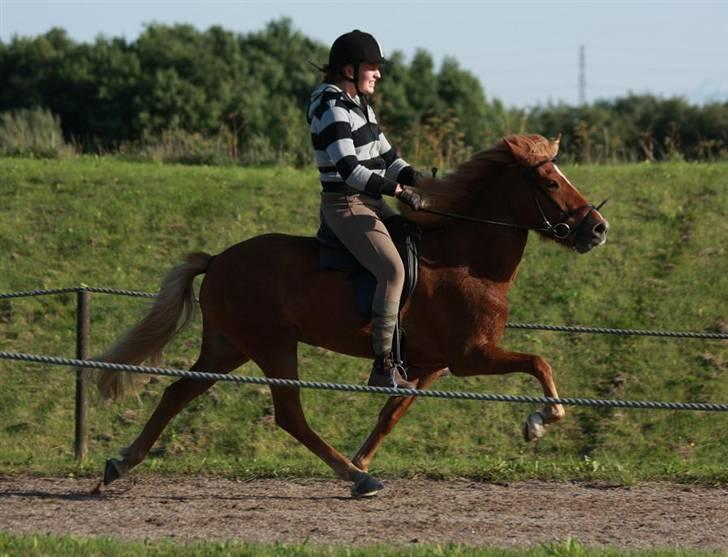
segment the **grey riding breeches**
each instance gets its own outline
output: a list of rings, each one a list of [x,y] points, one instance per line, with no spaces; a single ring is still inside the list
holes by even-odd
[[[377,199],[364,194],[352,194],[321,192],[321,215],[325,222],[358,261],[375,276],[377,283],[372,306],[372,339],[374,354],[379,355],[390,351],[405,277],[404,267],[400,256],[383,222],[387,218],[396,214],[381,198]]]

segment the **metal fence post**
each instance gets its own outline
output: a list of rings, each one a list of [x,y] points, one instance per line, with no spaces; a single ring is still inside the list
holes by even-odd
[[[87,417],[88,413],[87,402],[87,388],[84,370],[76,369],[76,378],[75,417],[75,458],[82,461],[86,458],[88,450],[88,428]],[[88,359],[90,320],[90,293],[80,288],[77,292],[76,337],[76,358],[81,360]]]

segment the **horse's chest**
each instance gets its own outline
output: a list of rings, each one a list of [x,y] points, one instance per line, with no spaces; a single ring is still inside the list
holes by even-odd
[[[507,289],[501,285],[485,279],[476,278],[469,275],[457,275],[443,284],[442,293],[450,303],[460,305],[462,311],[480,318],[486,315],[498,314],[502,312],[507,312],[508,304]]]
[[[439,316],[438,321],[444,317],[447,324],[447,336],[456,336],[461,339],[472,338],[488,338],[492,340],[498,340],[502,335],[508,315],[508,290],[501,285],[467,275],[454,273],[448,276],[441,276],[439,280],[432,281],[429,291],[428,312],[431,316]]]
[[[462,333],[466,336],[472,338],[487,338],[492,341],[499,340],[502,335],[508,315],[508,301],[506,296],[494,289],[483,289],[479,290],[465,291],[461,302],[463,314],[468,317],[462,321],[468,325]]]

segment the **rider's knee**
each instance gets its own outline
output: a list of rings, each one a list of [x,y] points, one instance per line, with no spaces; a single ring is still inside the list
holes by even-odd
[[[404,283],[405,277],[405,270],[402,261],[398,258],[397,260],[387,261],[387,264],[383,266],[383,272],[384,276],[382,278],[393,285],[397,285],[401,287]]]

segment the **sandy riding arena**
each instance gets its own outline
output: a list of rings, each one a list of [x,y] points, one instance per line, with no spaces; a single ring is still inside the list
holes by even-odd
[[[120,480],[97,495],[90,494],[96,482],[88,479],[0,477],[0,530],[18,533],[72,533],[85,536],[108,535],[124,539],[233,540],[252,542],[273,542],[339,544],[368,544],[459,543],[475,546],[523,547],[573,537],[585,545],[630,548],[678,547],[728,550],[728,488],[662,484],[617,487],[604,484],[518,482],[503,484],[476,483],[469,481],[389,480],[379,497],[358,501],[347,497],[348,486],[343,482],[319,480],[238,480],[148,477]]]

